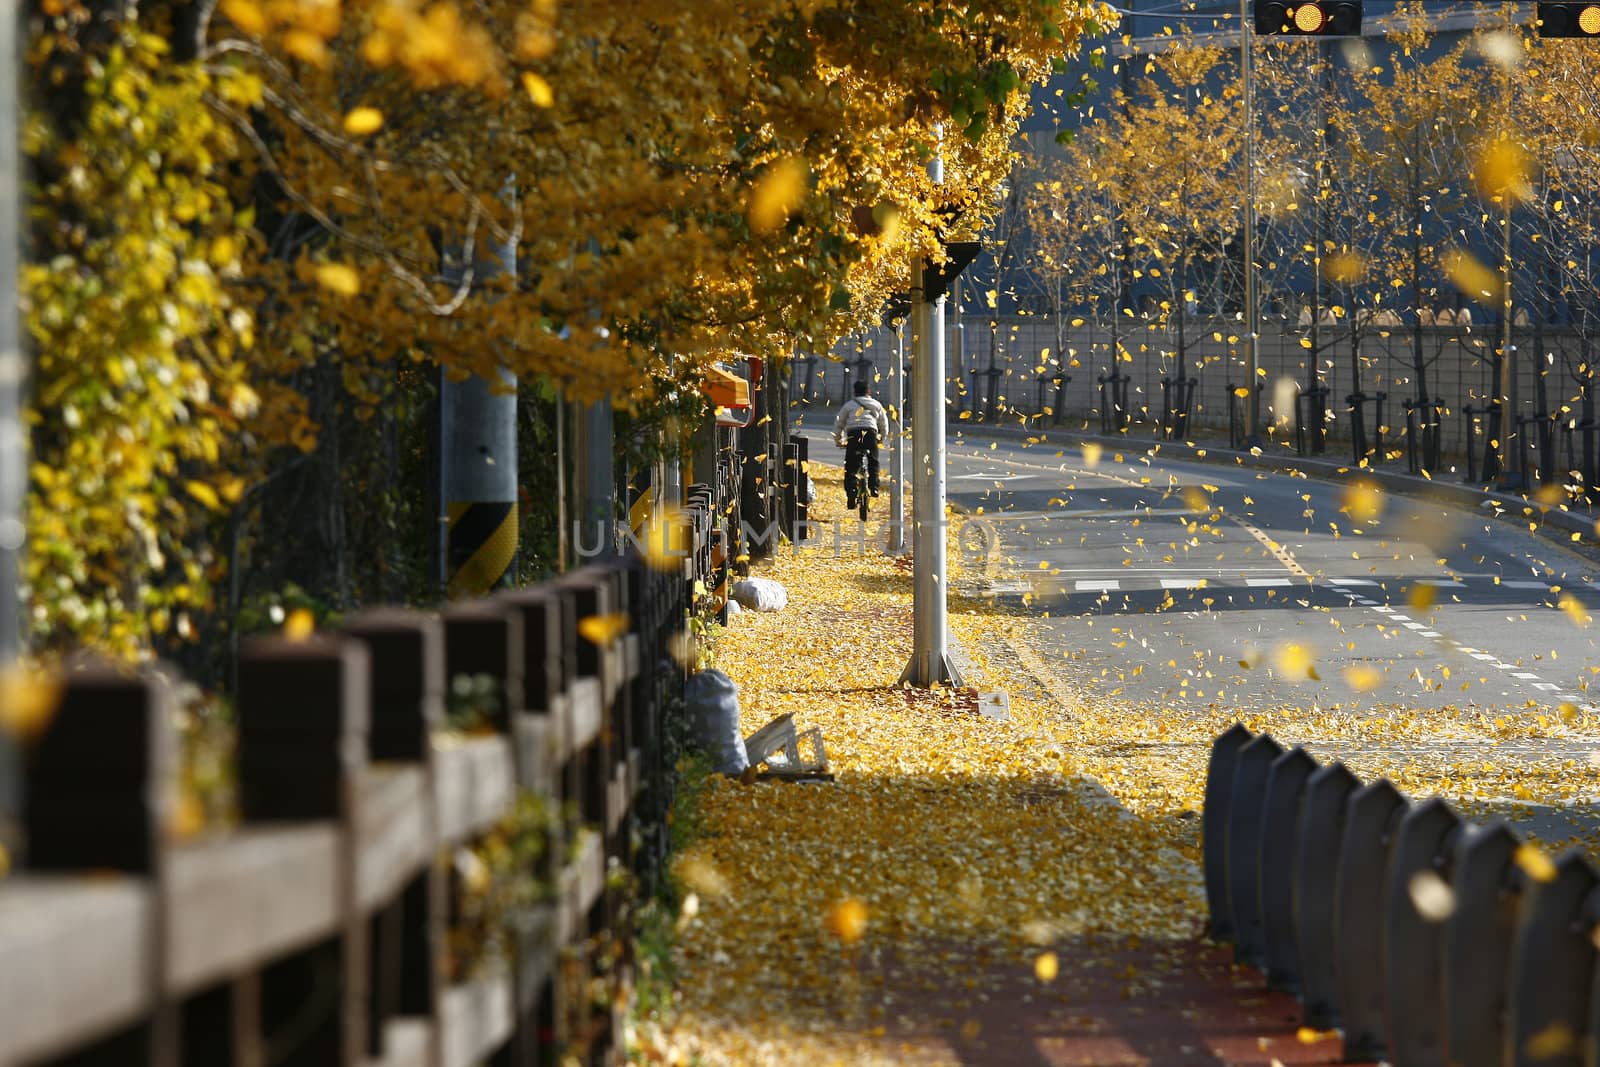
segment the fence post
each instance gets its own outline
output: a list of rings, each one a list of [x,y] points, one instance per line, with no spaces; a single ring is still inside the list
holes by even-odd
[[[1462,823],[1446,802],[1435,796],[1410,809],[1400,821],[1389,871],[1383,948],[1384,976],[1390,1053],[1398,1062],[1419,1067],[1444,1067],[1442,979],[1441,966],[1445,915],[1427,914],[1416,905],[1420,894],[1428,892],[1425,884],[1413,880],[1450,876],[1450,861]]]
[[[1259,865],[1260,875],[1260,903],[1264,921],[1266,967],[1269,986],[1297,994],[1300,987],[1300,967],[1293,922],[1293,864],[1300,825],[1300,813],[1307,780],[1318,768],[1316,761],[1299,746],[1276,759],[1270,766],[1265,793]]]
[[[1452,883],[1455,895],[1455,910],[1445,924],[1441,956],[1446,1061],[1461,1067],[1501,1067],[1506,1041],[1505,1019],[1513,940],[1523,895],[1523,876],[1512,860],[1520,842],[1503,822],[1470,829],[1457,839]]]
[[[1259,968],[1265,967],[1265,934],[1260,895],[1260,865],[1264,807],[1270,766],[1284,751],[1269,735],[1261,734],[1239,750],[1229,804],[1227,831],[1227,857],[1229,909],[1235,925],[1235,962]]]
[[[153,671],[134,673],[106,663],[85,661],[67,670],[60,702],[32,752],[22,797],[21,822],[26,835],[28,869],[41,872],[117,871],[146,878],[150,893],[148,986],[160,998],[147,1021],[92,1062],[141,1067],[172,1067],[179,1062],[178,1007],[159,996],[165,984],[165,949],[169,902],[165,892],[165,836],[174,801],[176,745],[172,727],[173,695],[168,681]]]
[[[439,838],[434,797],[433,733],[443,726],[444,650],[441,624],[435,616],[394,609],[379,609],[356,616],[342,631],[365,645],[371,662],[369,697],[370,712],[369,755],[375,761],[399,761],[421,764],[424,782],[423,830],[430,844],[430,854],[437,851]],[[440,1019],[444,981],[442,963],[446,949],[447,886],[440,865],[431,862],[405,886],[371,929],[370,980],[373,990],[369,1052],[376,1058],[384,1054],[384,1025],[394,1015]],[[441,1028],[431,1027],[429,1047],[436,1063],[444,1055]]]
[[[1204,875],[1209,915],[1208,936],[1219,943],[1231,943],[1235,937],[1236,929],[1230,906],[1227,861],[1227,843],[1228,811],[1239,750],[1255,736],[1241,724],[1236,723],[1214,740],[1209,761],[1202,817]]]
[[[1337,948],[1335,932],[1336,900],[1335,887],[1349,797],[1362,785],[1342,763],[1334,763],[1313,773],[1308,779],[1302,800],[1294,861],[1294,916],[1295,938],[1301,974],[1301,994],[1304,1024],[1315,1029],[1332,1029],[1340,1024],[1339,993],[1335,969]]]
[[[1349,798],[1336,882],[1335,941],[1340,1010],[1347,1060],[1377,1060],[1385,1057],[1384,978],[1382,952],[1385,894],[1394,830],[1409,804],[1387,780],[1380,780],[1354,792]]]
[[[510,735],[512,719],[525,705],[522,618],[497,600],[477,600],[453,603],[443,611],[445,682],[448,699],[460,700],[459,686],[464,686],[464,679],[488,677],[493,680],[489,692],[493,697],[493,706],[483,710],[497,732]],[[519,783],[522,779],[520,754],[514,749]]]
[[[1585,1062],[1583,1051],[1597,951],[1590,936],[1596,920],[1593,901],[1599,878],[1580,853],[1573,851],[1557,859],[1554,879],[1536,884],[1522,914],[1514,944],[1510,982],[1507,1043],[1503,1062],[1516,1067],[1578,1067]]]
[[[293,1027],[298,1040],[287,1060],[299,1067],[356,1067],[365,1057],[368,1033],[366,917],[360,912],[354,843],[358,817],[359,778],[367,762],[370,678],[369,653],[360,643],[319,636],[297,642],[279,638],[258,639],[245,646],[239,665],[238,724],[238,789],[241,817],[247,822],[337,820],[347,846],[341,850],[337,887],[341,925],[332,942],[273,967],[261,981],[262,1021],[266,1032]],[[331,1017],[307,1017],[306,997],[331,959],[338,976]]]

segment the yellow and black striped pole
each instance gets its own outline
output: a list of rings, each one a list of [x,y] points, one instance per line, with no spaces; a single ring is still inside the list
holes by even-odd
[[[441,375],[440,415],[440,503],[442,584],[450,599],[480,596],[509,579],[518,544],[517,379],[503,368],[492,380],[474,374],[458,381],[446,373]],[[479,243],[473,276],[484,281],[516,271],[517,244],[513,238],[498,245]],[[446,274],[459,280],[465,276],[463,263],[447,263]]]
[[[449,576],[447,593],[452,599],[482,595],[497,585],[508,572],[515,557],[518,540],[517,507],[515,501],[455,501],[448,505],[448,530]]]

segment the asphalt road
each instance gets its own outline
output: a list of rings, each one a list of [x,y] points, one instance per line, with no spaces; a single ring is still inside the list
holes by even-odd
[[[1600,562],[1529,531],[1527,522],[1297,476],[1114,452],[952,437],[947,458],[948,499],[976,520],[988,569],[968,590],[1004,610],[1036,616],[1029,639],[1035,659],[1076,696],[1159,705],[1175,717],[1221,706],[1241,710],[1304,707],[1351,715],[1393,714],[1395,708],[1458,709],[1498,716],[1600,714],[1600,624]],[[1597,742],[1577,739],[1484,747],[1496,763],[1590,758]],[[838,463],[837,449],[812,430],[812,457]],[[1578,822],[1591,829],[1598,822],[1585,811]]]

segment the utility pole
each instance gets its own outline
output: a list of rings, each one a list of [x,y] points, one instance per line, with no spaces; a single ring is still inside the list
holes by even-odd
[[[912,446],[914,457],[913,482],[913,560],[914,564],[913,655],[899,680],[924,689],[942,684],[961,685],[963,680],[948,658],[946,474],[945,457],[945,371],[944,298],[942,291],[927,300],[929,282],[937,284],[937,275],[926,258],[919,256],[912,264],[913,395]],[[937,150],[927,169],[935,185],[942,183],[942,157]]]
[[[904,493],[905,465],[905,401],[904,376],[906,368],[905,355],[905,319],[895,323],[894,365],[891,375],[890,397],[893,416],[891,431],[890,491],[891,521],[887,552],[893,555],[903,555],[906,550]]]
[[[458,382],[441,374],[441,413],[440,512],[442,583],[448,597],[478,596],[507,581],[518,543],[517,378],[502,368],[493,381],[474,375]],[[474,277],[484,283],[509,274],[515,279],[517,246],[514,238],[489,247],[486,255],[474,258]],[[446,263],[446,272],[459,284],[466,262]]]
[[[574,543],[578,565],[598,559],[608,558],[616,554],[615,471],[613,452],[613,401],[610,393],[584,406],[575,422],[577,439],[574,450],[575,474],[574,485],[577,495]]]
[[[1244,144],[1243,253],[1245,318],[1246,424],[1245,429],[1246,447],[1261,447],[1257,345],[1259,318],[1256,298],[1255,247],[1253,86],[1249,0],[1240,0],[1240,42]]]
[[[15,0],[0,0],[0,670],[12,668],[21,651],[21,614],[19,592],[20,554],[26,537],[22,517],[25,492],[26,444],[20,413],[25,368],[21,345],[20,302],[21,175],[19,145],[19,60],[16,33],[19,12]],[[4,732],[0,730],[0,852],[11,844],[20,801],[19,770],[16,751]]]

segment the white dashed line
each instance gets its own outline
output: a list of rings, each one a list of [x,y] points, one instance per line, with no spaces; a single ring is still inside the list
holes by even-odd
[[[1198,578],[1161,578],[1160,583],[1161,588],[1167,590],[1184,590],[1201,588],[1205,580]]]
[[[1293,582],[1287,578],[1247,578],[1245,582],[1246,586],[1251,588],[1282,587],[1290,586]]]
[[[1471,653],[1471,658],[1487,662],[1491,662],[1495,661],[1497,657],[1492,654],[1480,652]]]
[[[1539,677],[1536,673],[1528,672],[1514,672],[1512,676],[1521,680],[1534,680]]]
[[[1533,683],[1533,688],[1545,691],[1555,691],[1560,689],[1559,685],[1552,683],[1542,682]]]
[[[1404,624],[1405,628],[1415,631],[1421,631],[1426,629],[1426,625],[1414,622],[1406,622]]]
[[[1120,589],[1120,580],[1077,580],[1074,587],[1077,591],[1100,592],[1116,591]]]
[[[1501,587],[1516,589],[1533,589],[1548,590],[1550,587],[1548,583],[1541,581],[1513,580],[1503,580],[1498,583]]]
[[[1441,636],[1438,632],[1425,630],[1419,632],[1419,636],[1431,638],[1437,638]],[[1451,644],[1447,640],[1445,644]]]

